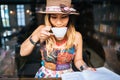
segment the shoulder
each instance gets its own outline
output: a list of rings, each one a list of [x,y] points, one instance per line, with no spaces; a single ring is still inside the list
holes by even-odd
[[[75,42],[74,40],[75,44],[81,43],[79,42],[82,42],[82,36],[80,32],[76,32],[75,37]]]
[[[76,39],[82,39],[82,36],[80,32],[76,31],[75,38]]]

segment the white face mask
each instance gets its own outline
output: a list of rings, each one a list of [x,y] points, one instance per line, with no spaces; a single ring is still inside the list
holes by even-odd
[[[67,27],[63,27],[57,28],[58,27],[55,27],[51,28],[51,29],[56,38],[60,40],[61,39],[63,39],[67,31]]]

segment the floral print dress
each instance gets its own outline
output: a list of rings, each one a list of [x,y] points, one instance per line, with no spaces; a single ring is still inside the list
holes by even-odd
[[[74,57],[75,53],[75,48],[73,45],[72,47],[66,50],[66,49],[61,50],[59,49],[53,49],[53,51],[49,54],[51,55],[47,56],[47,52],[45,48],[46,47],[42,47],[41,49],[42,55],[43,53],[42,58],[44,60],[41,61],[42,67],[40,67],[40,68],[37,73],[36,72],[35,78],[46,78],[57,77],[61,77],[61,74],[69,72],[70,72],[74,71],[72,69],[72,61]],[[47,62],[54,63],[56,67],[56,70],[52,70],[45,67],[45,62]]]

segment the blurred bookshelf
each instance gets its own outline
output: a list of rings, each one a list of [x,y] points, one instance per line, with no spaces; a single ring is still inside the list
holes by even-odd
[[[119,74],[120,74],[120,68],[119,70],[120,65],[119,60],[120,62],[120,5],[112,3],[103,2],[103,4],[98,4],[94,5],[93,9],[94,8],[93,12],[94,14],[94,26],[95,34],[92,36],[96,39],[103,45],[105,51],[106,61],[107,65],[114,71]]]
[[[119,11],[120,7],[120,6],[115,4],[109,3],[102,3],[104,4],[94,5],[94,23],[95,21],[94,26],[94,27],[96,34],[95,32],[94,38],[98,39],[103,45],[104,46],[110,46],[108,47],[113,46],[115,47],[117,43],[118,44],[120,45],[120,9]]]

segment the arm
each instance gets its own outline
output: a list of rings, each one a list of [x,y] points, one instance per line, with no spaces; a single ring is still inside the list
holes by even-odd
[[[50,29],[50,28],[43,26],[45,25],[41,25],[27,38],[21,45],[20,50],[20,54],[21,56],[25,56],[29,55],[32,51],[35,45],[33,45],[30,41],[30,36],[32,40],[34,42],[38,42],[39,41],[41,43],[47,39],[51,34],[48,32]],[[33,37],[31,37],[31,36],[32,36]]]
[[[74,63],[77,69],[80,70],[80,65],[81,67],[84,63],[82,56],[82,48],[83,50],[82,44],[83,46],[82,38],[81,34],[78,32],[76,32],[75,46],[76,50],[75,54]]]
[[[82,54],[83,50],[82,52],[83,46],[82,48],[83,45],[82,36],[78,31],[76,34],[76,38],[78,39],[75,39],[75,43],[76,51],[75,55],[74,62],[75,65],[78,70],[81,70],[80,66],[81,67],[84,69],[88,69],[94,71],[95,71],[95,68],[88,67],[84,61],[83,60],[83,55],[82,57],[83,52]]]

